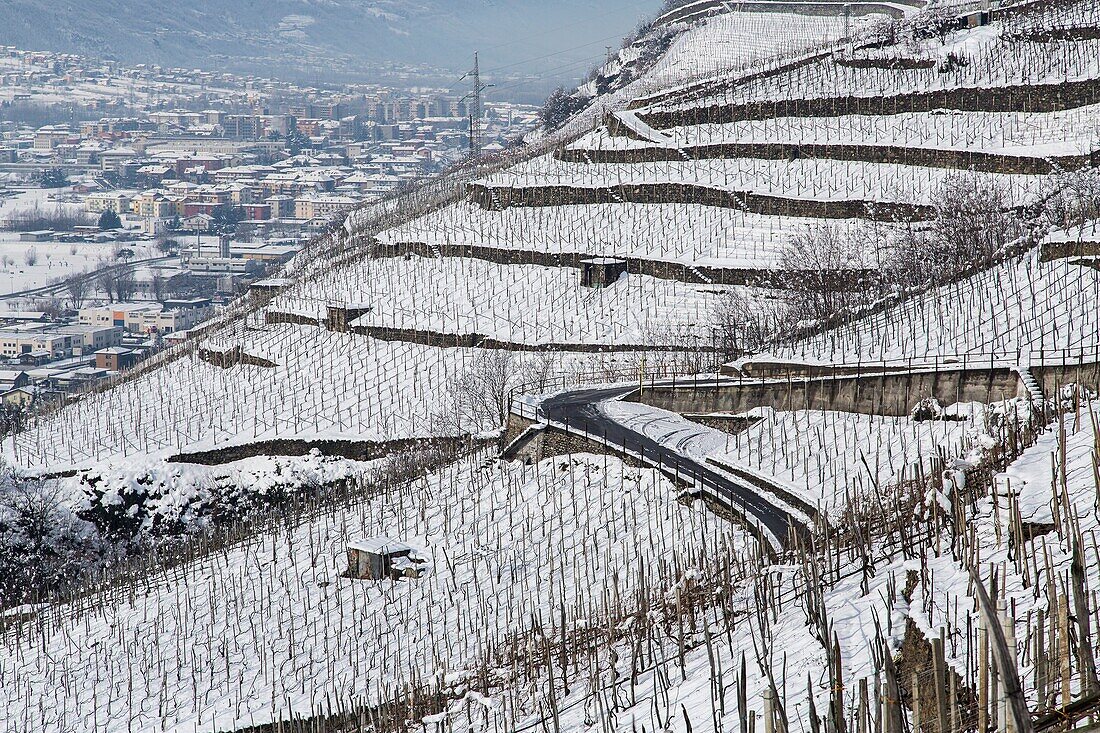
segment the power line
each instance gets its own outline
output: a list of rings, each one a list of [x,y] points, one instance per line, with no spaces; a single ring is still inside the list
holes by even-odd
[[[492,73],[501,70],[510,68],[528,63],[558,56],[571,51],[578,50],[591,46],[604,43],[609,40],[614,40],[620,38],[619,34],[614,35],[599,39],[567,49],[560,50],[537,57],[525,60],[497,66],[482,72],[485,73]]]

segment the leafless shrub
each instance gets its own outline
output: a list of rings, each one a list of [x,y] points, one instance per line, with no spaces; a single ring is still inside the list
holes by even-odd
[[[904,33],[913,41],[936,39],[942,44],[946,43],[947,36],[957,27],[955,12],[944,4],[939,2],[933,2],[909,18],[905,25]]]
[[[1001,186],[984,177],[965,173],[948,177],[941,186],[934,199],[936,214],[933,228],[934,236],[928,241],[932,248],[927,254],[929,261],[942,270],[957,272],[991,263],[1026,232],[1020,216],[1011,209],[1006,192]]]
[[[895,45],[899,42],[903,28],[898,20],[889,16],[872,16],[862,29],[861,36],[861,41],[881,48]]]
[[[59,497],[60,490],[39,482],[21,480],[6,471],[0,486],[0,608],[34,599],[48,590],[75,585],[101,558],[101,543],[94,529],[64,508]]]
[[[1046,194],[1043,215],[1046,223],[1053,227],[1064,228],[1080,226],[1090,220],[1100,219],[1100,168],[1086,168],[1075,171],[1059,171],[1050,177]]]
[[[730,290],[717,300],[711,315],[711,326],[715,335],[715,345],[723,359],[733,359],[744,355],[761,351],[774,339],[784,331],[790,310],[783,304],[773,304],[751,300],[737,291]]]
[[[850,308],[859,296],[855,281],[864,268],[859,245],[840,230],[832,225],[807,229],[791,237],[783,253],[780,265],[783,283],[789,291],[789,301],[793,316],[803,320],[824,320]]]
[[[542,392],[548,390],[552,377],[561,369],[561,353],[546,351],[537,353],[527,360],[523,369],[522,381],[534,391]]]

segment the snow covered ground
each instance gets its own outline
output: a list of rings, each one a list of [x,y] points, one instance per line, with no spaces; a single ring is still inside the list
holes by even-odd
[[[887,225],[852,220],[828,221],[820,219],[760,215],[737,210],[689,204],[625,204],[573,205],[550,207],[514,207],[499,211],[489,211],[465,202],[444,208],[382,233],[378,239],[388,243],[420,242],[432,245],[466,245],[556,253],[576,253],[597,256],[623,256],[670,261],[687,264],[748,268],[775,268],[791,235],[830,225],[849,233],[866,228],[868,232],[886,230]]]
[[[23,242],[16,232],[0,231],[0,295],[40,287],[73,275],[94,270],[104,263],[115,264],[118,251],[129,248],[136,260],[158,256],[154,243],[123,236],[115,242],[93,243]],[[79,213],[83,208],[78,204],[66,201],[68,189],[34,189],[18,189],[13,196],[0,197],[0,225],[12,216],[36,210],[48,216],[59,209],[68,214]]]
[[[159,256],[154,242],[125,239],[107,243],[20,242],[16,233],[0,232],[0,295],[40,287],[71,276],[95,270],[105,264],[117,264],[117,252],[127,248],[132,251],[136,260]]]
[[[913,297],[888,310],[782,348],[779,354],[846,362],[971,353],[1013,355],[1066,350],[1089,354],[1100,348],[1100,315],[1096,307],[1100,293],[1100,270],[1066,260],[1041,263],[1037,250],[968,279]]]
[[[722,124],[702,124],[664,129],[659,132],[681,147],[745,143],[834,144],[888,145],[995,153],[1037,157],[1086,154],[1100,146],[1100,123],[1097,118],[1100,105],[1088,105],[1075,109],[1048,113],[992,112],[948,110],[890,115],[844,115],[833,117],[782,117]],[[569,146],[578,150],[616,150],[653,147],[651,143],[622,136],[609,136],[604,126]]]
[[[621,401],[608,403],[608,414],[619,422],[694,459],[717,462],[719,468],[731,466],[746,473],[758,475],[828,516],[843,511],[850,496],[867,497],[920,475],[931,475],[940,457],[961,457],[967,454],[984,434],[985,415],[980,406],[967,406],[968,419],[957,421],[915,421],[909,418],[874,416],[832,411],[776,411],[770,408],[755,409],[746,415],[756,422],[734,435],[694,422],[680,415],[639,403]]]
[[[533,187],[566,186],[573,188],[597,188],[636,184],[691,184],[730,192],[745,192],[789,198],[822,201],[841,201],[852,200],[917,204],[929,204],[948,177],[959,175],[955,170],[904,165],[821,159],[773,160],[740,158],[691,161],[671,161],[624,164],[591,164],[563,162],[548,156],[542,156],[490,177],[484,183],[491,187]],[[1034,201],[1044,182],[1043,176],[975,172],[970,174],[1005,190],[1010,205],[1020,206]]]
[[[679,36],[667,53],[648,74],[651,78],[669,83],[681,83],[686,80],[741,68],[751,63],[797,53],[807,49],[835,42],[843,36],[845,28],[844,18],[837,16],[811,16],[788,13],[732,12],[710,18]]]
[[[240,365],[225,369],[206,363],[191,353],[109,390],[88,396],[58,412],[35,419],[25,432],[6,438],[3,451],[9,463],[35,471],[97,466],[146,458],[162,459],[178,454],[273,439],[336,439],[375,441],[434,436],[446,431],[437,418],[455,378],[468,370],[479,351],[472,349],[446,349],[331,332],[316,326],[274,325],[244,327],[199,345],[225,350],[240,346],[244,354],[273,362],[275,367]],[[555,368],[567,373],[592,371],[631,361],[631,355],[611,356],[574,354],[561,356]],[[518,377],[524,358],[520,358],[515,369]]]
[[[580,455],[546,460],[536,465],[502,464],[480,469],[478,459],[465,460],[402,489],[259,536],[190,565],[171,578],[152,579],[135,593],[110,594],[94,612],[57,608],[56,621],[30,635],[8,632],[3,637],[0,729],[35,729],[44,733],[94,729],[105,733],[152,728],[163,731],[224,730],[321,712],[329,706],[386,702],[406,686],[440,678],[457,685],[537,625],[564,623],[582,630],[617,606],[630,615],[647,603],[660,603],[686,577],[703,581],[716,570],[706,558],[715,553],[742,553],[750,544],[741,532],[699,506],[688,507],[676,502],[676,489],[655,471],[626,468],[613,457]],[[349,539],[395,537],[413,546],[427,561],[428,574],[418,580],[369,582],[343,578]]]
[[[944,45],[931,40],[914,50],[903,44],[889,47],[884,55],[900,58],[930,58],[943,63],[951,53],[958,60],[950,69],[932,68],[884,68],[880,66],[865,68],[839,64],[829,57],[795,69],[786,74],[766,77],[739,85],[716,88],[691,99],[657,103],[646,110],[686,110],[726,104],[794,99],[830,98],[849,96],[869,97],[888,96],[912,92],[1038,84],[1052,84],[1100,77],[1100,40],[1047,43],[1003,38],[1003,25],[995,25],[951,34]]]
[[[328,302],[345,302],[371,306],[371,312],[357,320],[359,325],[465,334],[480,334],[508,342],[527,343],[690,345],[692,338],[707,338],[716,290],[638,275],[627,275],[609,287],[594,289],[580,286],[580,270],[529,265],[502,265],[474,259],[413,257],[366,260],[330,272],[273,300],[269,309],[323,318]]]

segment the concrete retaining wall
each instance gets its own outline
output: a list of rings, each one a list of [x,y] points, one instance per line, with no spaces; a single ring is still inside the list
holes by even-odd
[[[1016,373],[1006,368],[992,369],[962,369],[936,372],[886,373],[821,378],[759,381],[747,379],[736,385],[646,388],[643,394],[634,393],[627,399],[679,413],[742,412],[759,407],[771,407],[780,411],[805,410],[831,410],[883,416],[908,416],[912,408],[923,398],[934,397],[943,405],[959,402],[987,402],[1027,395]]]
[[[1094,391],[1100,392],[1100,352],[1095,362],[1073,365],[1047,365],[1031,366],[1030,371],[1042,390],[1045,397],[1049,399],[1055,397],[1059,388],[1066,385],[1073,384],[1082,385]]]

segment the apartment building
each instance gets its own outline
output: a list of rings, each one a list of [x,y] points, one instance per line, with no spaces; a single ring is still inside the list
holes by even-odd
[[[207,300],[190,308],[169,308],[159,303],[118,303],[80,309],[78,319],[81,324],[102,326],[107,325],[115,326],[136,333],[157,333],[166,334],[189,329],[209,318],[214,310]]]

